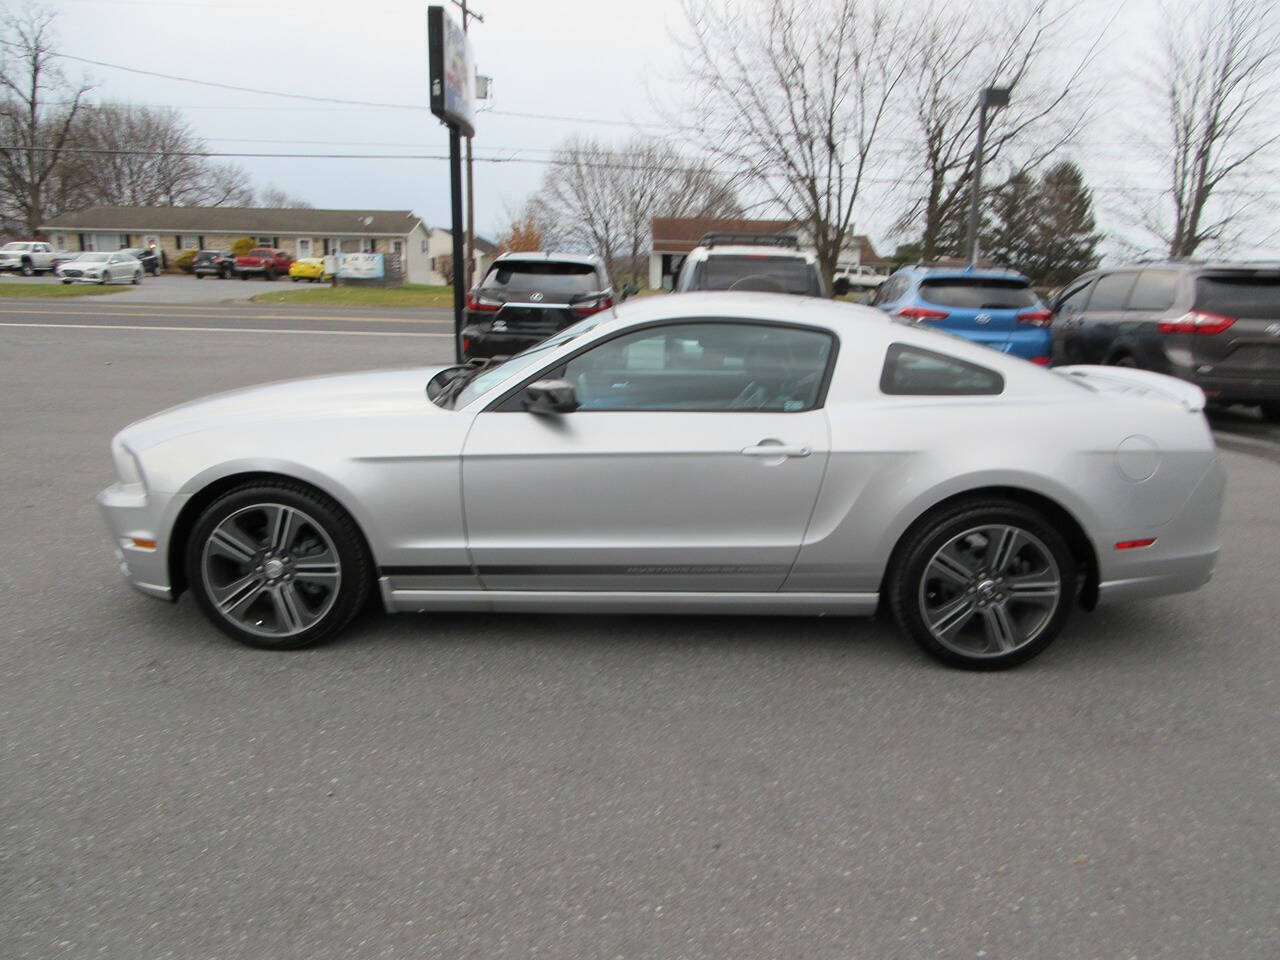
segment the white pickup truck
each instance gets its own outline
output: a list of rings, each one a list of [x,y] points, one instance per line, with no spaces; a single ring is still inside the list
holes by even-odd
[[[50,243],[30,241],[28,242],[12,242],[0,247],[0,270],[16,270],[26,277],[41,272],[52,272],[56,265],[54,252]]]
[[[863,293],[875,289],[882,284],[887,277],[876,273],[870,266],[847,264],[838,264],[833,279],[833,291],[836,296],[842,296],[852,293]]]

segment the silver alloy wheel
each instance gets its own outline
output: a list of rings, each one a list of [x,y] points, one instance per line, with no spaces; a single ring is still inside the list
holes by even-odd
[[[942,645],[967,658],[1003,657],[1035,641],[1049,624],[1062,601],[1062,577],[1052,553],[1040,539],[1025,529],[1013,525],[989,524],[965,530],[942,545],[925,566],[919,587],[918,601],[922,618],[933,637]]]
[[[262,637],[282,639],[298,635],[323,619],[337,600],[342,581],[340,560],[336,547],[326,531],[306,512],[281,503],[259,503],[240,508],[222,520],[211,532],[202,550],[201,573],[214,610],[238,628]]]

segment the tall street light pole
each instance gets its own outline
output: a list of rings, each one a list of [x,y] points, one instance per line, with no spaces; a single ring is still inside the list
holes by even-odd
[[[967,259],[971,267],[976,264],[978,253],[978,233],[984,157],[984,146],[988,109],[998,109],[1008,106],[1010,88],[989,87],[980,91],[979,100],[979,123],[976,143],[967,242]]]

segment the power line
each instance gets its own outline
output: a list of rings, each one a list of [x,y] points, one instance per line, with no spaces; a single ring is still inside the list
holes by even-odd
[[[218,159],[372,160],[446,161],[450,158],[445,154],[316,153],[214,151],[168,151],[102,148],[79,148],[63,147],[60,152],[74,155],[95,156],[155,156]],[[571,158],[497,157],[475,157],[475,162],[495,164],[523,163],[550,166],[573,166],[591,169],[701,173],[706,167],[688,167],[618,162],[585,161]],[[915,176],[894,177],[863,177],[861,186],[910,186],[918,184],[919,178]],[[1168,193],[1168,188],[1131,186],[1090,187],[1092,193]],[[0,145],[0,152],[58,152],[57,148]],[[759,171],[722,171],[729,178],[751,175],[759,175]],[[1280,191],[1257,191],[1269,195]]]

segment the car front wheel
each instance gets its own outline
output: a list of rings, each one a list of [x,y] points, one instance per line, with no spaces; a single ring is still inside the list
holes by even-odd
[[[974,669],[999,669],[1023,663],[1046,649],[1065,625],[1075,594],[1075,563],[1065,539],[1040,513],[1012,500],[959,503],[932,515],[910,532],[900,548],[888,585],[890,605],[900,626],[931,656],[951,665]]]
[[[335,501],[305,486],[284,481],[277,483],[247,483],[214,501],[201,515],[186,546],[186,574],[198,604],[214,625],[235,639],[252,646],[277,650],[296,649],[316,644],[345,627],[367,599],[371,581],[367,548],[353,520]]]
[[[132,279],[132,284],[137,285],[141,283],[142,277],[142,271],[140,270],[135,272]]]
[[[34,275],[34,269],[31,263],[25,260],[21,263],[20,272],[23,277],[30,277]]]
[[[99,285],[104,285],[110,282],[111,278],[111,275],[109,271],[104,271],[99,280]]]

